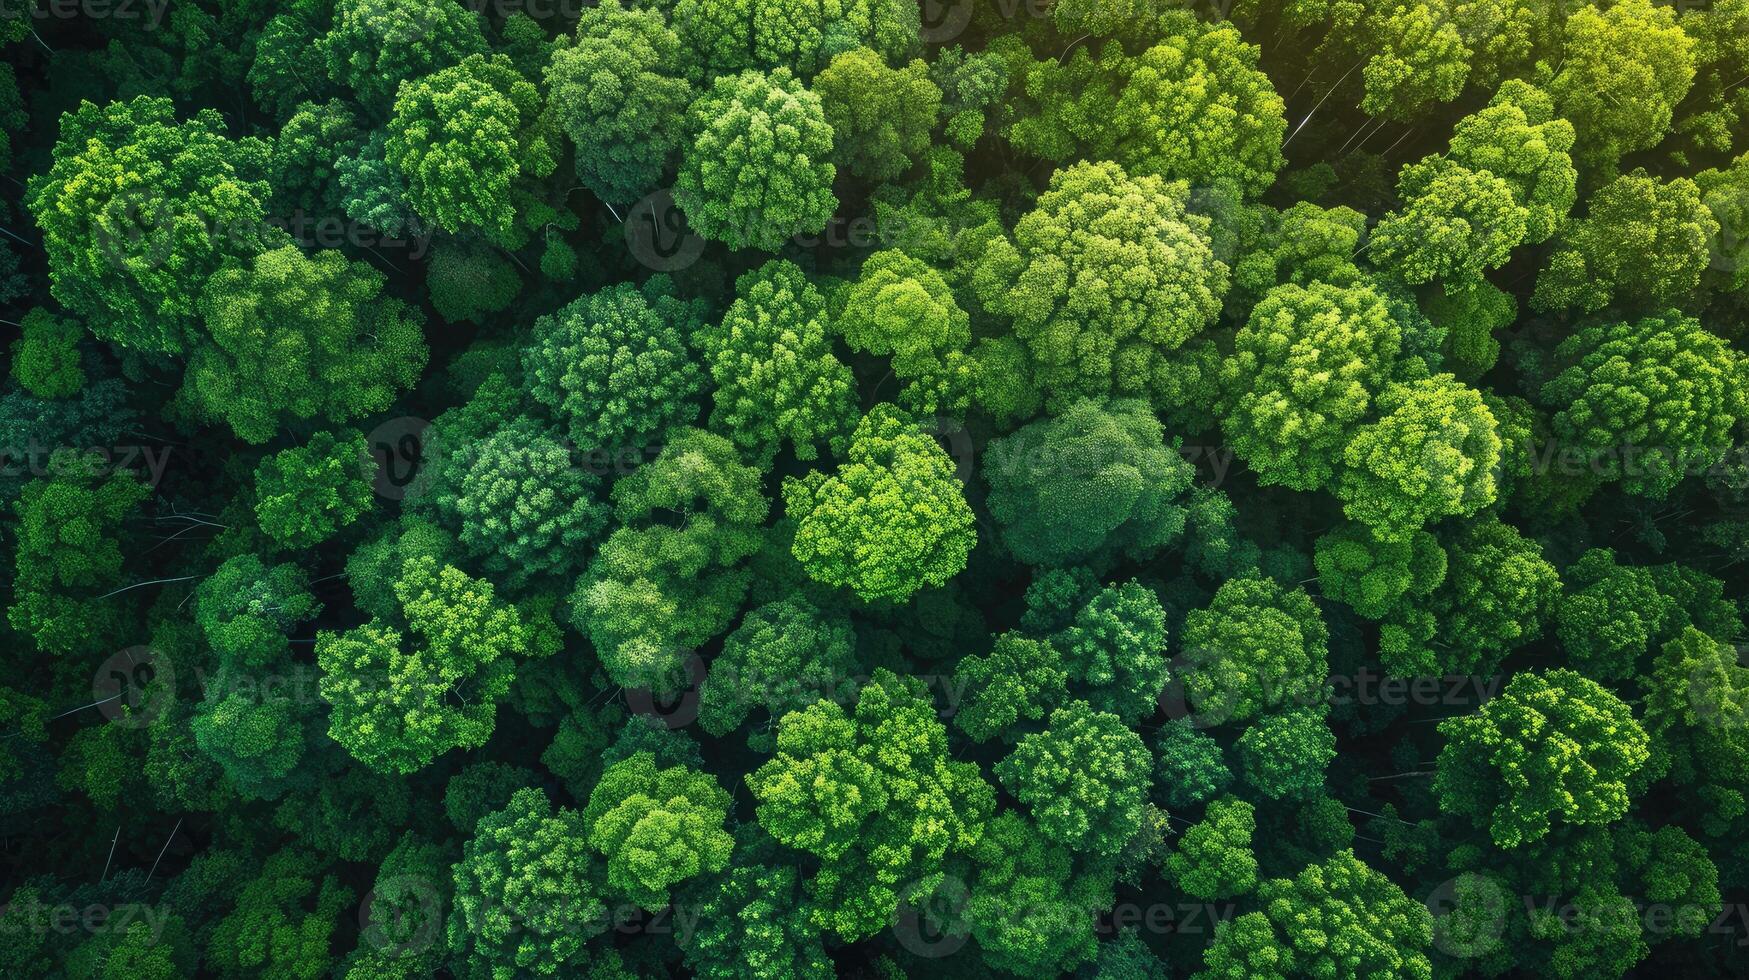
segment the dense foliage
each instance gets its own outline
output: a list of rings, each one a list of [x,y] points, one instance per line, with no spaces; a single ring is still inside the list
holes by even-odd
[[[1236,0],[686,0],[535,3],[429,0],[0,0],[0,565],[0,977],[376,980],[966,978],[1419,980],[1742,976],[1749,939],[1749,576],[1749,0]]]

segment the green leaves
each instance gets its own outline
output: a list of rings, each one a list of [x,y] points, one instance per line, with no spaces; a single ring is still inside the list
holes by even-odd
[[[976,539],[973,518],[955,474],[955,463],[935,441],[889,405],[878,405],[858,424],[848,447],[846,463],[830,476],[818,471],[784,482],[785,509],[798,523],[791,551],[811,577],[825,584],[849,588],[864,600],[903,600],[922,586],[942,584],[963,569]]]

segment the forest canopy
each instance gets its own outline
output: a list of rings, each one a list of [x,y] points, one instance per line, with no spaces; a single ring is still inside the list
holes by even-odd
[[[1743,976],[1749,932],[1749,228],[1749,0],[1235,0],[0,0],[0,786],[0,977],[376,980],[964,978],[1416,980]]]

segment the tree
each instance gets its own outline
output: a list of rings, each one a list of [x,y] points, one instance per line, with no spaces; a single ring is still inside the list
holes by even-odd
[[[1219,796],[1232,782],[1233,776],[1224,759],[1220,745],[1210,736],[1199,730],[1187,719],[1170,719],[1160,727],[1153,746],[1156,759],[1156,782],[1169,806],[1177,808],[1194,806]]]
[[[576,147],[575,160],[578,178],[598,197],[612,203],[634,203],[662,180],[679,141],[686,107],[694,92],[685,78],[679,39],[657,10],[629,9],[613,4],[584,8],[578,21],[573,44],[555,50],[545,72],[550,108]]]
[[[41,308],[35,308],[26,314],[20,326],[21,337],[11,345],[10,374],[31,394],[44,399],[66,398],[77,393],[87,383],[78,342],[86,335],[83,326],[74,320],[58,317]]]
[[[269,160],[268,144],[256,138],[231,139],[225,135],[222,116],[210,109],[178,122],[170,99],[141,96],[103,106],[85,103],[62,118],[50,170],[31,179],[24,201],[41,226],[54,298],[87,322],[96,338],[148,353],[182,353],[197,337],[200,289],[230,260],[243,259],[282,245],[288,236],[266,222],[270,188],[264,180]]]
[[[1257,861],[1252,852],[1252,836],[1255,829],[1254,807],[1249,803],[1230,796],[1210,801],[1203,820],[1185,830],[1175,852],[1166,859],[1165,870],[1184,892],[1195,897],[1210,900],[1230,898],[1251,891],[1257,882]]]
[[[1479,392],[1445,373],[1431,378],[1389,386],[1374,403],[1383,417],[1358,429],[1345,448],[1335,490],[1348,517],[1368,526],[1380,541],[1406,541],[1428,523],[1455,516],[1470,517],[1497,500],[1496,471],[1500,464],[1502,446],[1495,419]]]
[[[1328,631],[1317,608],[1302,587],[1287,591],[1270,578],[1254,575],[1225,581],[1206,608],[1191,611],[1185,619],[1183,667],[1179,671],[1188,707],[1211,723],[1243,721],[1290,704],[1304,704],[1317,702],[1327,676]]]
[[[823,947],[819,928],[814,924],[812,904],[804,893],[798,869],[783,862],[774,845],[762,840],[767,859],[750,864],[741,854],[699,908],[698,927],[683,949],[686,964],[703,980],[758,980],[774,976],[793,977],[797,980],[827,980],[835,975],[832,960]]]
[[[343,633],[319,632],[315,652],[323,673],[319,690],[332,707],[328,734],[354,757],[376,771],[406,775],[423,767],[446,751],[482,745],[494,729],[497,701],[504,697],[513,679],[519,653],[538,658],[558,650],[557,629],[525,610],[497,601],[493,585],[423,555],[407,558],[393,587],[404,627],[376,620]]]
[[[1009,810],[994,817],[972,856],[976,872],[969,889],[962,916],[988,967],[1026,977],[1058,976],[1095,957],[1098,944],[1094,924],[1096,913],[1112,903],[1112,865],[1107,861],[1079,862],[1071,851],[1048,839],[1027,819]]]
[[[845,463],[831,475],[815,470],[802,479],[788,478],[783,485],[786,512],[798,522],[791,552],[813,579],[833,587],[847,587],[865,601],[903,600],[922,587],[942,584],[962,570],[976,541],[973,516],[955,474],[955,463],[939,445],[889,404],[879,404],[859,422],[850,440]]]
[[[601,474],[579,460],[540,423],[529,419],[511,419],[476,447],[463,447],[456,461],[464,466],[452,504],[460,524],[459,540],[487,572],[500,577],[509,588],[520,589],[532,583],[558,580],[580,564],[584,548],[598,537],[608,524],[609,508],[600,498]]]
[[[1677,24],[1674,12],[1643,0],[1627,0],[1604,9],[1583,7],[1566,18],[1560,69],[1548,87],[1561,116],[1572,121],[1579,136],[1579,158],[1599,171],[1612,167],[1621,156],[1655,146],[1670,127],[1674,110],[1688,92],[1695,76],[1694,43]]]
[[[583,818],[574,809],[555,808],[539,788],[517,790],[506,807],[481,819],[463,848],[462,860],[453,867],[454,903],[447,922],[447,940],[462,975],[469,977],[507,977],[523,972],[542,977],[585,967],[588,961],[587,941],[608,927],[601,866],[589,845]]]
[[[671,692],[684,685],[685,653],[726,629],[746,596],[749,574],[740,564],[759,550],[769,503],[762,493],[760,471],[743,464],[727,439],[701,430],[687,429],[672,434],[657,458],[616,482],[611,493],[620,527],[602,544],[569,599],[572,623],[591,640],[607,674],[619,685]]]
[[[703,319],[699,304],[682,302],[665,290],[667,280],[654,277],[643,291],[623,283],[581,298],[536,321],[530,344],[523,349],[522,360],[532,398],[554,411],[567,425],[572,442],[583,448],[597,447],[614,453],[653,442],[665,429],[691,423],[698,410],[693,400],[703,387],[703,374],[693,360],[688,341]]]
[[[832,162],[834,131],[825,118],[820,98],[802,85],[786,67],[766,73],[751,71],[719,77],[688,111],[685,132],[686,146],[673,193],[696,233],[734,248],[754,248],[773,253],[791,236],[822,231],[838,206],[831,187],[837,171]]]
[[[658,768],[654,755],[642,751],[609,767],[596,785],[581,816],[581,827],[592,847],[605,858],[607,886],[647,909],[658,910],[668,904],[671,890],[688,879],[724,871],[734,846],[733,838],[722,829],[731,800],[711,776],[680,766]]]
[[[1555,606],[1556,631],[1571,660],[1586,676],[1601,680],[1621,680],[1633,675],[1638,658],[1666,631],[1665,623],[1675,618],[1675,603],[1661,593],[1649,569],[1618,565],[1614,550],[1593,548],[1586,552],[1563,573],[1566,590]]]
[[[995,766],[995,773],[1007,790],[1030,810],[1041,834],[1071,849],[1099,856],[1116,856],[1141,825],[1143,806],[1151,780],[1153,760],[1140,738],[1115,715],[1093,710],[1086,702],[1077,700],[1052,712],[1045,730],[1023,737],[1008,756]],[[1098,769],[1086,767],[1078,760],[1101,759]]]
[[[330,215],[344,212],[346,194],[338,173],[339,160],[360,154],[368,137],[354,109],[343,100],[336,98],[322,103],[300,102],[281,128],[272,145],[270,181],[276,207],[290,213],[302,212],[313,215]]]
[[[1309,288],[1287,283],[1269,291],[1234,337],[1234,352],[1221,369],[1228,409],[1222,413],[1222,428],[1235,450],[1259,476],[1259,481],[1308,491],[1331,483],[1340,452],[1366,417],[1374,399],[1384,391],[1402,344],[1401,329],[1380,294],[1363,284],[1345,288],[1314,282]]]
[[[1485,702],[1475,713],[1441,722],[1440,730],[1449,740],[1439,756],[1434,788],[1446,810],[1469,818],[1501,848],[1515,848],[1545,837],[1556,820],[1573,825],[1608,823],[1625,815],[1629,802],[1629,783],[1649,756],[1647,735],[1624,702],[1594,681],[1565,668],[1515,674],[1501,694]]]
[[[1020,723],[1042,721],[1053,706],[1067,699],[1068,673],[1061,662],[1061,655],[1052,643],[1008,631],[996,637],[991,652],[983,657],[967,655],[957,662],[953,683],[965,693],[954,719],[955,725],[975,741],[983,742],[998,736],[1012,741]]]
[[[1013,239],[997,238],[983,251],[972,284],[985,309],[1011,319],[1014,331],[1032,355],[1037,383],[1057,409],[1083,397],[1145,396],[1161,387],[1170,368],[1167,357],[1215,319],[1228,285],[1228,266],[1213,255],[1206,218],[1187,212],[1188,188],[1153,176],[1132,176],[1116,163],[1079,163],[1057,171],[1033,208],[1014,225]]]
[[[709,77],[753,68],[768,69],[786,65],[805,79],[820,71],[835,54],[864,46],[876,50],[887,62],[896,63],[911,56],[919,46],[919,10],[901,0],[835,0],[829,3],[813,3],[802,0],[740,0],[728,6],[700,0],[678,0],[671,11],[675,29],[690,50],[689,71]]]
[[[987,502],[1004,544],[1023,563],[1051,566],[1083,564],[1099,570],[1122,558],[1147,559],[1179,540],[1188,514],[1179,499],[1189,487],[1195,471],[1176,450],[1165,444],[1163,428],[1145,401],[1126,399],[1108,402],[1084,400],[1069,404],[1053,416],[1035,421],[987,445],[981,470],[990,490]]]
[[[693,338],[716,385],[711,427],[724,434],[766,468],[783,442],[790,442],[798,459],[813,461],[822,442],[838,452],[855,421],[854,377],[834,355],[825,327],[825,300],[799,267],[785,260],[774,260],[741,276],[736,283],[736,298],[720,323],[702,326]]]
[[[386,160],[406,181],[407,199],[415,211],[451,233],[474,227],[507,241],[517,217],[512,185],[522,176],[545,177],[555,169],[557,154],[537,87],[519,74],[507,56],[475,53],[455,65],[403,85],[396,97],[385,148]]]
[[[1075,614],[1072,624],[1052,638],[1052,645],[1062,651],[1062,660],[1077,694],[1097,710],[1114,714],[1130,724],[1149,718],[1158,710],[1160,695],[1168,676],[1166,656],[1167,629],[1165,611],[1154,591],[1134,580],[1097,590]]]
[[[208,280],[199,305],[209,341],[194,345],[180,396],[202,417],[227,423],[240,438],[253,443],[266,443],[283,426],[321,420],[344,422],[388,408],[394,397],[417,381],[428,355],[422,332],[423,316],[398,298],[381,295],[386,277],[365,264],[349,262],[337,251],[322,251],[311,257],[291,244],[256,256],[249,266],[227,265]]]
[[[1314,558],[1322,594],[1343,602],[1367,619],[1383,620],[1406,614],[1413,615],[1417,605],[1446,579],[1448,555],[1430,532],[1418,531],[1404,539],[1382,540],[1367,526],[1351,522],[1326,533],[1316,541]]]
[[[1594,470],[1607,479],[1619,480],[1628,493],[1661,500],[1685,477],[1720,462],[1731,443],[1731,432],[1739,419],[1749,414],[1743,387],[1745,364],[1742,356],[1690,317],[1674,311],[1636,321],[1594,324],[1565,339],[1556,351],[1558,373],[1542,387],[1541,399],[1556,412],[1551,422],[1556,436],[1579,447]]]
[[[304,445],[288,448],[264,459],[255,471],[255,514],[264,534],[285,548],[304,548],[321,544],[369,510],[375,497],[371,479],[374,466],[362,435],[355,430],[315,433]]]
[[[1491,673],[1508,652],[1537,638],[1560,590],[1560,577],[1538,543],[1496,518],[1484,518],[1464,525],[1443,542],[1447,556],[1447,576],[1424,603],[1437,621],[1437,638],[1430,622],[1424,634],[1406,624],[1382,650],[1387,669],[1396,676]]]
[[[332,28],[317,42],[331,78],[353,91],[361,104],[374,114],[383,115],[389,110],[403,81],[420,78],[461,63],[466,57],[487,51],[482,20],[473,9],[443,0],[418,0],[406,4],[384,0],[335,0]]]
[[[1704,202],[1694,181],[1682,177],[1665,182],[1638,171],[1617,178],[1595,192],[1587,202],[1586,216],[1567,225],[1538,280],[1530,305],[1540,311],[1578,310],[1591,313],[1614,303],[1638,308],[1663,306],[1678,300],[1699,286],[1709,262],[1708,246],[1720,233],[1719,224]]]
[[[110,637],[122,622],[122,609],[103,596],[119,581],[123,563],[122,539],[123,523],[152,491],[129,470],[110,471],[98,457],[69,448],[56,450],[49,458],[47,475],[29,482],[12,508],[17,519],[14,542],[13,602],[7,613],[12,628],[31,637],[39,651],[55,654],[87,653]]]
[[[708,732],[721,738],[738,727],[754,712],[763,708],[772,722],[819,699],[840,700],[839,693],[849,685],[855,669],[856,635],[844,614],[822,611],[802,596],[791,596],[751,609],[724,642],[699,693],[699,722]]]
[[[747,777],[760,825],[778,842],[814,855],[822,861],[810,884],[816,925],[848,941],[870,936],[889,925],[903,889],[926,895],[942,880],[944,861],[975,846],[995,805],[994,793],[974,764],[949,759],[946,732],[921,682],[880,668],[860,691],[853,713],[821,700],[780,720],[774,757]]]
[[[1437,279],[1461,288],[1480,283],[1486,271],[1500,267],[1510,258],[1511,250],[1528,240],[1530,215],[1510,183],[1488,170],[1473,170],[1448,157],[1434,156],[1403,168],[1397,189],[1406,206],[1383,217],[1369,241],[1375,265],[1394,271],[1409,283],[1418,284]]]
[[[927,63],[917,58],[901,69],[888,68],[878,53],[866,47],[837,54],[813,82],[812,90],[819,96],[825,120],[833,132],[832,161],[846,172],[873,183],[898,178],[929,150],[931,134],[942,106],[942,93],[930,77]]]
[[[206,941],[206,963],[222,976],[257,976],[279,980],[315,980],[326,975],[332,964],[330,945],[341,916],[353,901],[353,893],[311,852],[295,848],[278,851],[261,862],[258,873],[242,885],[234,908],[213,926]]]
[[[1130,173],[1186,181],[1197,187],[1226,185],[1254,198],[1268,188],[1283,165],[1281,149],[1286,129],[1285,105],[1259,64],[1259,50],[1230,25],[1202,23],[1186,10],[1160,13],[1146,39],[1157,42],[1137,56],[1129,56],[1115,38],[1097,47],[1079,46],[1065,58],[1022,62],[1015,73],[1015,88],[1022,88],[1038,111],[1020,114],[1008,129],[1007,138],[1023,151],[1058,162],[1076,159],[1112,160]]]
[[[1335,740],[1320,706],[1296,707],[1262,717],[1244,731],[1236,743],[1239,773],[1244,783],[1270,799],[1305,799],[1323,791],[1326,767],[1336,756]]]
[[[1365,90],[1360,106],[1367,114],[1400,121],[1413,121],[1428,113],[1434,103],[1451,101],[1461,94],[1470,73],[1473,52],[1461,30],[1461,22],[1455,22],[1440,5],[1391,2],[1376,4],[1358,24],[1359,46],[1370,54],[1361,72]]]
[[[307,573],[291,562],[268,567],[257,556],[245,554],[226,560],[195,589],[194,619],[207,643],[219,657],[221,668],[258,672],[288,659],[291,651],[286,634],[295,624],[314,619],[322,608],[309,590]]]
[[[898,249],[884,249],[865,261],[855,282],[845,287],[834,299],[834,326],[852,349],[890,358],[893,375],[905,383],[898,396],[899,405],[922,415],[946,413],[963,416],[978,382],[979,362],[967,353],[972,341],[969,315],[961,308],[945,278],[936,269]]]
[[[1229,980],[1315,976],[1354,980],[1386,976],[1430,980],[1435,974],[1425,951],[1432,938],[1432,916],[1424,905],[1408,898],[1394,882],[1355,857],[1352,850],[1342,850],[1322,862],[1308,866],[1293,878],[1274,878],[1258,884],[1257,897],[1263,908],[1217,924],[1214,941],[1205,953],[1205,970],[1196,975],[1203,980]]]
[[[1577,137],[1573,124],[1555,115],[1553,100],[1545,91],[1521,79],[1511,79],[1501,84],[1487,107],[1456,122],[1451,140],[1449,159],[1472,171],[1486,171],[1507,182],[1518,204],[1527,210],[1525,242],[1534,245],[1547,240],[1562,228],[1576,200],[1577,173],[1570,155]]]

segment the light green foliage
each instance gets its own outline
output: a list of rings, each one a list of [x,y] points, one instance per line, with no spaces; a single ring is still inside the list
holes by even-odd
[[[1461,93],[1469,75],[1472,52],[1457,24],[1436,4],[1388,0],[1373,7],[1359,25],[1359,43],[1371,53],[1362,70],[1364,93],[1360,107],[1369,114],[1399,121],[1413,121],[1427,114],[1435,103],[1452,101]]]
[[[1034,422],[989,444],[982,457],[982,474],[990,489],[987,504],[1001,531],[1002,542],[1021,562],[1052,566],[1079,564],[1102,569],[1121,557],[1147,559],[1176,542],[1183,534],[1187,513],[1180,499],[1194,478],[1194,470],[1175,449],[1165,444],[1162,426],[1145,401],[1126,399],[1108,402],[1083,400],[1066,405],[1060,413]]]
[[[1316,541],[1314,558],[1323,595],[1347,603],[1355,612],[1369,619],[1380,620],[1398,614],[1415,615],[1417,605],[1446,579],[1448,557],[1436,538],[1425,531],[1417,531],[1404,538],[1383,541],[1364,525],[1350,522],[1325,534]]]
[[[1684,477],[1718,463],[1729,448],[1735,423],[1748,414],[1743,357],[1694,319],[1673,311],[1636,321],[1594,324],[1567,338],[1555,352],[1560,373],[1542,387],[1541,400],[1556,412],[1551,422],[1555,435],[1579,448],[1592,472],[1620,482],[1625,492],[1656,499],[1665,497]]]
[[[806,89],[786,67],[765,74],[755,71],[718,78],[688,111],[685,127],[686,146],[673,194],[696,233],[734,248],[755,248],[774,253],[792,236],[822,231],[838,206],[831,186],[837,171],[832,162],[834,131],[826,120],[819,96]]]
[[[1474,382],[1492,368],[1499,359],[1501,347],[1493,332],[1514,323],[1519,313],[1517,298],[1484,282],[1464,287],[1445,287],[1425,302],[1425,313],[1436,328],[1446,334],[1442,350],[1444,366],[1461,379]]]
[[[606,527],[610,510],[600,498],[601,474],[591,468],[591,457],[580,458],[536,421],[522,419],[510,421],[477,446],[464,447],[457,462],[465,464],[452,506],[460,521],[459,540],[487,572],[502,579],[511,589],[520,589],[532,582],[556,580],[580,564],[585,549]]]
[[[1280,212],[1261,205],[1248,210],[1251,220],[1239,222],[1239,236],[1233,268],[1234,295],[1230,299],[1242,298],[1253,303],[1277,285],[1288,283],[1311,287],[1316,283],[1351,284],[1363,275],[1353,260],[1361,252],[1361,242],[1367,233],[1367,217],[1349,207],[1324,208],[1303,200]]]
[[[474,54],[456,65],[404,85],[397,96],[385,149],[387,162],[406,180],[408,201],[417,212],[450,233],[477,227],[502,238],[509,236],[517,216],[511,188],[519,176],[546,177],[556,166],[556,152],[537,88],[517,72],[507,56]]]
[[[972,514],[955,473],[955,463],[935,440],[889,404],[880,404],[859,422],[850,440],[845,463],[830,475],[819,471],[785,481],[783,490],[787,515],[798,522],[791,551],[812,579],[831,586],[848,588],[864,600],[903,600],[922,587],[942,584],[962,570],[977,538]]]
[[[605,857],[607,885],[648,910],[658,910],[668,904],[671,889],[690,878],[720,872],[727,866],[735,841],[723,828],[731,798],[709,775],[680,766],[659,768],[653,755],[642,751],[609,767],[595,786],[580,820],[590,846]]]
[[[713,660],[699,699],[699,722],[709,733],[721,737],[740,726],[756,710],[764,709],[772,722],[821,698],[841,700],[855,671],[855,634],[846,616],[821,611],[802,596],[790,596],[752,609],[724,642],[722,650]]]
[[[572,623],[592,641],[609,677],[623,686],[675,691],[687,681],[681,674],[686,652],[726,629],[745,597],[749,574],[740,564],[759,550],[769,503],[762,493],[760,472],[742,463],[729,441],[710,433],[688,428],[672,435],[656,459],[617,481],[611,494],[620,526],[601,546],[570,598]]]
[[[1442,722],[1439,728],[1449,741],[1441,752],[1434,787],[1445,810],[1470,818],[1501,848],[1515,848],[1547,836],[1554,821],[1576,825],[1613,822],[1625,815],[1629,804],[1628,783],[1649,757],[1648,738],[1626,704],[1596,682],[1568,669],[1516,674],[1500,695],[1486,702],[1474,713]]]
[[[89,653],[121,624],[122,609],[99,597],[119,582],[124,558],[121,544],[124,523],[152,490],[129,471],[110,472],[97,456],[60,448],[49,458],[47,474],[28,483],[11,507],[17,522],[12,530],[14,551],[13,602],[7,612],[12,628],[33,638],[38,651],[55,654]]]
[[[907,409],[920,414],[950,413],[963,416],[978,381],[980,363],[968,353],[972,338],[969,317],[956,300],[950,286],[938,270],[896,248],[876,252],[862,266],[859,277],[839,294],[833,305],[839,310],[833,325],[852,349],[891,358],[892,374],[903,382],[897,401]]]
[[[289,245],[258,255],[247,267],[230,265],[208,279],[199,304],[209,341],[194,346],[181,395],[202,417],[227,422],[240,438],[253,443],[265,443],[282,427],[322,419],[341,423],[381,410],[417,380],[427,358],[422,315],[398,298],[382,295],[385,276],[363,263],[350,262],[333,249],[310,256]]]
[[[948,856],[967,854],[980,838],[995,804],[995,795],[975,764],[950,760],[946,732],[921,681],[880,669],[860,693],[853,714],[826,701],[787,715],[779,724],[775,756],[747,777],[760,825],[779,842],[817,856],[822,863],[811,882],[815,921],[823,929],[850,941],[872,935],[890,924],[903,888],[925,895],[940,883]]]
[[[627,203],[636,201],[661,181],[678,144],[686,105],[694,93],[683,75],[679,40],[656,10],[627,9],[616,3],[583,8],[572,43],[555,51],[544,73],[550,96],[550,110],[576,147],[575,160],[578,178],[597,196],[608,202]]]
[[[1446,373],[1427,379],[1389,386],[1375,401],[1381,419],[1358,429],[1343,451],[1344,468],[1338,475],[1336,490],[1348,517],[1366,525],[1381,541],[1398,542],[1409,539],[1427,523],[1455,516],[1471,516],[1495,502],[1497,495],[1495,472],[1499,465],[1502,445],[1495,419],[1479,393]]]
[[[270,178],[277,207],[295,212],[301,209],[307,215],[330,215],[344,212],[345,194],[337,167],[341,158],[356,157],[362,150],[367,138],[353,109],[341,99],[331,99],[322,103],[302,102],[286,121],[272,147]]]
[[[1402,331],[1382,297],[1369,286],[1339,287],[1316,282],[1309,287],[1289,284],[1270,290],[1235,336],[1234,353],[1223,366],[1222,379],[1231,408],[1222,415],[1222,428],[1236,451],[1266,484],[1275,483],[1306,491],[1330,484],[1338,456],[1385,387],[1402,343]]]
[[[1517,203],[1527,209],[1525,243],[1536,244],[1545,241],[1560,230],[1575,202],[1577,178],[1571,156],[1576,137],[1573,124],[1554,115],[1554,103],[1546,91],[1515,78],[1501,85],[1487,107],[1458,121],[1452,135],[1449,159],[1472,171],[1486,171],[1509,183]]]
[[[386,114],[403,80],[414,80],[460,63],[466,57],[486,51],[482,19],[468,6],[445,0],[335,0],[332,27],[318,44],[331,78],[354,92],[362,104],[376,114]]]
[[[170,99],[143,97],[101,106],[86,103],[62,117],[51,169],[32,178],[24,200],[42,230],[54,298],[86,321],[96,338],[151,353],[181,353],[197,336],[200,291],[228,259],[246,257],[283,244],[285,232],[266,224],[268,144],[255,138],[229,139],[219,113],[206,109],[179,123]]]
[[[600,863],[590,849],[584,821],[576,811],[561,807],[555,809],[540,789],[530,788],[517,791],[506,807],[481,819],[463,848],[463,858],[453,869],[454,904],[447,923],[447,940],[462,977],[502,980],[521,975],[552,976],[584,966],[588,941],[609,926]]]
[[[405,774],[418,770],[451,748],[471,748],[484,743],[494,728],[497,703],[507,692],[517,664],[514,654],[540,658],[557,650],[558,638],[552,625],[539,623],[540,615],[497,601],[492,583],[476,579],[427,555],[407,558],[393,587],[405,627],[376,620],[343,633],[320,632],[315,647],[321,671],[320,692],[332,707],[328,734],[358,760],[379,772]]]
[[[87,382],[78,343],[86,335],[83,326],[74,320],[58,317],[42,308],[35,308],[25,314],[20,326],[21,337],[11,345],[10,374],[31,394],[44,399],[66,398],[77,393]]]
[[[1318,707],[1297,707],[1261,718],[1245,730],[1236,743],[1238,767],[1242,780],[1249,786],[1270,799],[1305,799],[1323,791],[1326,768],[1336,755],[1335,737]]]
[[[1223,757],[1221,747],[1213,738],[1183,719],[1172,719],[1161,725],[1153,745],[1156,758],[1156,784],[1169,806],[1176,808],[1193,806],[1211,799],[1223,792],[1232,783],[1233,775]]]
[[[1257,897],[1263,908],[1217,925],[1213,944],[1205,953],[1205,970],[1195,975],[1200,980],[1261,980],[1305,976],[1360,980],[1390,976],[1404,980],[1432,980],[1434,974],[1426,950],[1432,939],[1432,916],[1425,906],[1407,897],[1389,878],[1360,861],[1351,850],[1340,851],[1323,862],[1308,866],[1293,878],[1268,879],[1258,886]]]
[[[1530,306],[1540,311],[1597,311],[1613,303],[1641,308],[1674,302],[1698,287],[1710,260],[1709,245],[1721,232],[1696,183],[1682,176],[1667,182],[1637,172],[1619,177],[1593,194],[1587,203],[1586,217],[1572,221],[1557,242],[1537,282]]]
[[[1048,641],[1030,638],[1012,631],[998,635],[988,656],[965,656],[957,663],[954,678],[955,687],[964,691],[963,701],[954,715],[954,725],[976,741],[987,741],[1000,735],[1012,741],[1018,724],[1042,721],[1053,706],[1066,698],[1068,674],[1056,647]]]
[[[869,47],[890,63],[901,63],[919,48],[919,10],[914,4],[896,0],[676,0],[672,14],[676,30],[689,50],[688,70],[708,76],[731,73],[750,68],[767,69],[785,66],[805,79],[822,70],[834,55],[861,47]]]
[[[1303,588],[1286,591],[1271,578],[1254,575],[1225,581],[1206,608],[1191,611],[1186,618],[1183,642],[1184,668],[1179,672],[1189,708],[1210,722],[1243,721],[1287,705],[1315,703],[1326,679],[1329,635],[1319,611]]]
[[[1611,166],[1623,155],[1655,146],[1671,124],[1673,111],[1688,92],[1695,75],[1694,42],[1678,25],[1674,10],[1643,0],[1622,0],[1605,8],[1589,6],[1574,11],[1566,20],[1560,70],[1548,87],[1561,116],[1573,122],[1579,136],[1578,150],[1581,160],[1600,168]]]
[[[1430,157],[1404,168],[1398,183],[1398,195],[1406,202],[1404,209],[1385,215],[1373,233],[1370,243],[1372,260],[1382,268],[1391,269],[1408,282],[1417,284],[1436,279],[1461,287],[1480,282],[1485,272],[1505,264],[1513,248],[1526,241],[1529,233],[1529,212],[1519,201],[1512,185],[1488,170],[1473,170],[1447,157]]]
[[[798,266],[785,260],[774,260],[741,276],[736,283],[736,298],[720,323],[704,325],[693,337],[716,386],[711,428],[724,433],[763,467],[768,467],[782,442],[789,442],[799,460],[813,460],[822,442],[838,452],[855,421],[854,377],[834,355],[826,331],[824,299]]]
[[[867,181],[886,181],[900,176],[929,149],[931,133],[941,110],[942,94],[930,77],[928,66],[919,58],[900,69],[888,68],[873,49],[860,48],[836,55],[814,81],[811,88],[820,98],[825,119],[833,131],[833,161],[843,170]]]
[[[1171,366],[1166,356],[1183,345],[1215,318],[1228,285],[1228,266],[1215,257],[1209,243],[1207,218],[1187,212],[1188,188],[1153,176],[1131,176],[1118,164],[1082,162],[1057,171],[1034,208],[1015,224],[1012,241],[997,238],[984,253],[974,276],[973,288],[986,308],[1011,319],[1014,331],[1033,356],[1037,383],[1059,409],[1079,397],[1142,396],[1163,387]]]
[[[1257,861],[1252,852],[1252,835],[1256,828],[1253,804],[1231,797],[1223,797],[1209,803],[1204,818],[1184,831],[1175,851],[1166,859],[1165,870],[1185,893],[1203,899],[1224,899],[1249,892],[1257,883]]]
[[[1733,81],[1749,72],[1749,4],[1741,0],[1721,0],[1702,9],[1685,12],[1679,25],[1694,41],[1695,81],[1689,95],[1677,107],[1672,129],[1676,136],[1702,150],[1722,155],[1740,151],[1744,120],[1749,119],[1749,94]]]
[[[265,458],[256,469],[254,510],[262,531],[283,547],[304,548],[322,543],[370,509],[374,499],[372,480],[373,463],[362,435],[355,430],[314,433],[305,444],[289,448]]]
[[[995,773],[1007,790],[1030,810],[1042,835],[1073,850],[1106,857],[1117,855],[1142,824],[1143,808],[1152,776],[1153,760],[1139,737],[1114,714],[1095,711],[1082,700],[1054,710],[1044,731],[1023,737],[1010,755],[995,766]],[[1087,759],[1100,759],[1098,767],[1086,766]]]
[[[1153,45],[1132,58],[1115,39],[1098,46],[1078,44],[1066,57],[1022,63],[1024,91],[1039,109],[1014,121],[1006,135],[1017,148],[1052,161],[1112,160],[1134,175],[1156,175],[1202,187],[1225,185],[1254,197],[1269,187],[1283,164],[1281,149],[1287,127],[1284,103],[1259,65],[1259,50],[1230,25],[1203,23],[1186,10],[1164,12],[1144,34]]]

